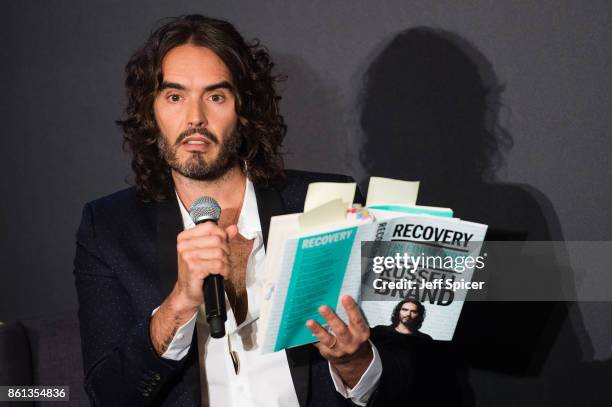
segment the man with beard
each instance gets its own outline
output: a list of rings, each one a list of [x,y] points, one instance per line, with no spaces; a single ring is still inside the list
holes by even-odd
[[[265,247],[271,216],[301,211],[308,183],[317,181],[350,182],[350,177],[284,170],[279,150],[287,128],[279,111],[271,62],[265,49],[256,44],[249,45],[228,22],[195,15],[172,18],[156,30],[126,66],[128,101],[125,118],[118,122],[124,131],[124,144],[131,153],[136,186],[86,204],[77,236],[75,271],[85,375],[85,386],[93,405],[234,406],[343,406],[350,401],[358,405],[391,405],[397,392],[394,379],[384,367],[377,349],[370,341],[370,331],[354,300],[347,296],[341,300],[349,319],[344,322],[325,304],[318,309],[333,331],[333,335],[313,320],[304,322],[320,342],[266,355],[260,354],[256,338]],[[202,282],[210,275],[222,275],[226,280],[228,318],[226,325],[227,338],[211,339],[203,314]],[[210,196],[218,202],[222,210],[218,225],[209,222],[195,226],[186,209],[200,196]]]
[[[399,405],[455,406],[470,405],[474,404],[469,400],[469,388],[462,365],[455,355],[450,342],[442,341],[434,341],[431,336],[419,330],[425,318],[425,306],[414,298],[406,298],[396,305],[391,316],[392,325],[380,325],[372,328],[371,335],[378,348],[386,370],[393,371],[398,379],[398,389],[403,389],[405,397],[409,398],[409,403],[405,401]]]
[[[397,332],[404,334],[431,340],[432,338],[427,334],[419,331],[425,318],[425,306],[415,299],[409,298],[398,303],[393,311],[391,319],[392,324],[391,327]]]

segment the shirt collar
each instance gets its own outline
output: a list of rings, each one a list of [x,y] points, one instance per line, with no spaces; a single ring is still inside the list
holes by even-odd
[[[253,184],[247,177],[243,202],[241,210],[238,218],[237,225],[240,234],[247,239],[252,239],[262,232],[257,205],[256,197]],[[175,192],[176,197],[178,202],[183,222],[184,229],[189,229],[195,226],[194,222],[189,215],[188,211],[184,206],[177,193]]]
[[[237,223],[238,229],[240,234],[247,239],[252,239],[262,232],[254,187],[252,182],[247,177],[243,203]]]

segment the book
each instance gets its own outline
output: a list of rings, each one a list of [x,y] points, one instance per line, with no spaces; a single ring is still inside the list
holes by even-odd
[[[470,282],[476,264],[465,264],[465,257],[478,257],[488,226],[455,218],[451,209],[414,205],[415,195],[409,197],[409,203],[402,202],[395,193],[392,202],[386,204],[380,192],[383,188],[375,188],[378,194],[372,207],[347,209],[346,195],[350,195],[344,185],[341,198],[329,193],[331,201],[320,205],[302,214],[293,214],[271,217],[258,330],[258,340],[263,354],[318,341],[305,326],[306,320],[313,319],[325,327],[325,321],[318,313],[319,306],[326,304],[336,311],[339,317],[346,321],[346,315],[340,301],[342,295],[348,294],[357,300],[370,326],[389,325],[392,312],[398,302],[408,297],[418,299],[425,307],[427,316],[420,330],[438,340],[451,340],[467,291],[446,288],[446,283]],[[401,265],[388,260],[385,266],[377,260],[399,258]],[[436,264],[425,264],[428,259],[438,259]],[[407,187],[414,189],[414,184],[405,183]],[[385,179],[377,178],[377,182],[385,183]],[[315,189],[321,194],[320,186]]]

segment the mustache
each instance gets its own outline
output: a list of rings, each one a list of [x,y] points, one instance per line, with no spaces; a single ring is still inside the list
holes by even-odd
[[[219,143],[218,137],[213,133],[204,127],[196,127],[188,129],[180,134],[175,142],[175,146],[177,146],[183,142],[185,138],[197,133],[205,137],[210,141],[215,144]]]

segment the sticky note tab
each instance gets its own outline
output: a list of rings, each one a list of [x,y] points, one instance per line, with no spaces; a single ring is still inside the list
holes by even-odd
[[[307,212],[314,208],[318,207],[336,199],[340,199],[346,204],[344,210],[348,209],[353,202],[356,189],[356,183],[343,183],[321,182],[309,184],[304,207],[304,212]]]
[[[347,208],[346,203],[341,200],[343,199],[337,199],[310,210],[300,215],[298,220],[301,230],[310,229],[345,222]]]
[[[406,181],[380,177],[370,177],[366,206],[381,205],[415,205],[417,199],[420,181]]]

